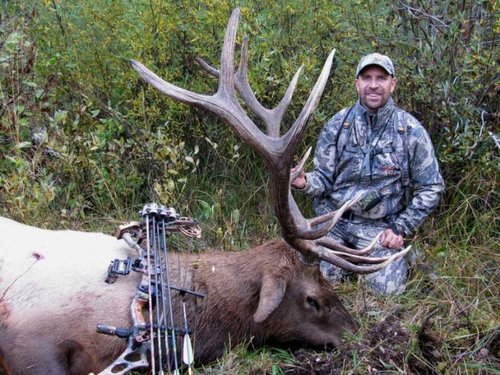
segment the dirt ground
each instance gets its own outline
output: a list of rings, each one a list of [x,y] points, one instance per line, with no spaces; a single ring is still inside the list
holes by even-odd
[[[332,351],[323,351],[319,352],[301,349],[294,352],[297,361],[295,365],[282,367],[286,374],[295,375],[369,374],[448,374],[457,373],[452,369],[439,367],[441,363],[446,363],[450,358],[443,358],[450,353],[443,348],[447,344],[443,339],[443,335],[436,326],[433,319],[433,313],[429,315],[418,328],[413,332],[403,326],[403,310],[399,308],[391,312],[379,323],[373,325],[364,332],[361,338],[351,340],[342,347]],[[473,350],[461,352],[454,357],[455,362],[461,361],[466,357],[474,362],[486,364],[494,369],[500,369],[500,331],[497,330],[494,334],[487,338],[476,338],[469,345]],[[481,371],[472,370],[470,374],[489,374],[489,371]],[[453,329],[459,329],[459,322]]]

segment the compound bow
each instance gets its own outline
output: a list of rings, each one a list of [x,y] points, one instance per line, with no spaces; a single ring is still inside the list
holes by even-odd
[[[122,239],[137,252],[138,257],[134,260],[130,257],[124,260],[114,259],[109,266],[106,282],[112,283],[121,275],[128,275],[131,270],[142,273],[142,278],[138,285],[130,306],[131,315],[133,324],[131,328],[122,328],[101,324],[97,324],[97,332],[110,335],[114,335],[127,340],[127,346],[123,353],[105,369],[98,374],[103,375],[119,375],[126,374],[132,370],[150,367],[153,373],[161,374],[168,373],[179,374],[181,357],[191,373],[193,354],[184,301],[182,306],[183,310],[183,322],[176,324],[174,317],[172,293],[189,294],[199,298],[205,295],[183,288],[172,286],[170,278],[170,266],[167,248],[167,234],[178,232],[186,236],[197,238],[201,237],[201,231],[196,220],[179,216],[175,209],[149,202],[140,212],[143,222],[133,222],[120,226],[115,235],[118,239]],[[183,336],[182,355],[179,350],[176,339]],[[149,312],[146,320],[145,311]]]

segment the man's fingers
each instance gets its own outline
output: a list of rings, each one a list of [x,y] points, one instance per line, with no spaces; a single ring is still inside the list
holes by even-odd
[[[401,235],[397,235],[390,229],[386,229],[381,236],[380,241],[381,245],[392,249],[398,249],[402,247],[403,247],[404,243],[403,238]]]
[[[380,236],[379,241],[382,246],[386,246],[386,231],[383,231],[381,235]]]
[[[403,242],[402,239],[398,238],[399,237],[395,237],[390,241],[389,246],[390,248],[397,249],[401,248],[403,246]]]

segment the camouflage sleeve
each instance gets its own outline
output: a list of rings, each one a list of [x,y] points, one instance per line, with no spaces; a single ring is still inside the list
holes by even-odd
[[[330,119],[323,129],[318,139],[315,152],[314,161],[314,170],[306,174],[306,185],[301,191],[311,198],[320,196],[331,189],[336,173],[336,155],[337,157],[336,143],[338,132],[340,128],[340,123],[345,113],[344,109]]]
[[[444,182],[439,170],[438,162],[435,156],[433,145],[428,134],[422,126],[417,123],[415,128],[408,138],[408,143],[410,163],[410,200],[406,208],[394,221],[397,227],[403,230],[405,237],[413,234],[428,215],[437,207],[444,188]]]

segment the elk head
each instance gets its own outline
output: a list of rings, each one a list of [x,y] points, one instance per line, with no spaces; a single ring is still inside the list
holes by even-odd
[[[283,116],[291,101],[302,67],[298,69],[279,105],[273,109],[264,108],[255,97],[247,78],[248,52],[248,40],[245,35],[242,45],[239,68],[234,72],[234,65],[236,34],[240,11],[237,7],[232,13],[227,26],[221,58],[220,70],[215,69],[199,58],[198,61],[204,69],[219,79],[218,90],[211,96],[195,93],[178,87],[164,80],[135,60],[131,61],[133,67],[144,80],[168,96],[189,105],[198,107],[216,114],[234,129],[237,135],[264,159],[269,173],[271,194],[274,210],[280,224],[284,240],[302,254],[304,262],[315,263],[321,259],[345,269],[358,273],[369,273],[377,271],[408,253],[409,248],[385,258],[374,258],[365,256],[376,244],[378,237],[365,249],[358,250],[347,248],[326,237],[345,211],[361,199],[362,193],[347,201],[339,210],[307,220],[300,212],[291,192],[290,184],[304,167],[308,152],[292,175],[290,171],[296,146],[303,136],[328,79],[335,51],[330,52],[319,77],[298,117],[288,131],[280,137],[280,126]],[[237,93],[249,109],[265,124],[266,133],[262,132],[247,114],[238,99]]]

